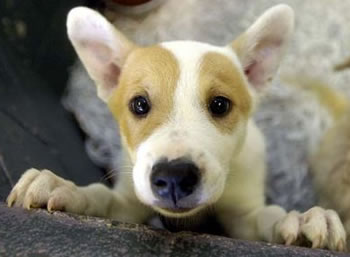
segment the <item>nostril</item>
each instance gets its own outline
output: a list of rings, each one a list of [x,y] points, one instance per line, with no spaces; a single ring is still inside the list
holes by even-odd
[[[168,184],[165,180],[159,179],[155,180],[153,183],[156,187],[160,188],[164,188],[167,187]]]
[[[194,189],[198,182],[198,177],[196,173],[192,173],[182,179],[182,181],[180,181],[179,185],[182,191],[189,194],[193,192]]]

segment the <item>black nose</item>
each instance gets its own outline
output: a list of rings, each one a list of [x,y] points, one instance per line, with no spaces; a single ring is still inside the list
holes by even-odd
[[[151,180],[151,186],[153,191],[155,195],[165,200],[168,200],[175,204],[181,199],[192,194],[199,180],[199,170],[197,166],[190,161],[180,158],[181,159],[176,159],[169,162],[167,160],[161,161],[155,164],[152,169]]]

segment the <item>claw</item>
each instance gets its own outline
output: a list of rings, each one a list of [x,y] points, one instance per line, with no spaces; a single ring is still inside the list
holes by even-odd
[[[28,210],[30,210],[32,206],[32,198],[33,198],[32,194],[28,194],[30,195],[26,196],[25,201],[24,199],[23,207]]]
[[[15,201],[16,197],[16,191],[12,191],[14,192],[11,192],[6,201],[7,201],[8,207],[12,207]]]
[[[55,201],[55,198],[50,198],[48,201],[47,206],[47,210],[51,213],[52,213],[57,210],[59,210],[59,209]]]
[[[285,245],[289,246],[293,244],[294,243],[296,239],[293,235],[289,235],[286,239],[285,241]]]
[[[312,243],[312,248],[319,248],[321,244],[322,239],[320,238],[322,237],[317,237]]]
[[[24,204],[24,208],[28,210],[31,210],[31,205],[30,204],[26,204],[25,206]]]
[[[342,240],[340,240],[337,245],[336,248],[337,251],[342,251],[340,252],[345,251],[347,250],[347,248],[346,243]]]
[[[49,200],[47,206],[47,208],[48,212],[53,213],[54,212],[53,205],[53,201]]]
[[[59,203],[60,202],[56,199],[58,198],[51,197],[48,202],[47,205],[47,209],[49,212],[60,211],[64,211],[65,209],[63,205]]]

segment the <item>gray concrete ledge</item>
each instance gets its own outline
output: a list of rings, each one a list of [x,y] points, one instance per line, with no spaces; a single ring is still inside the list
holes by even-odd
[[[336,253],[324,250],[316,250],[298,247],[287,247],[280,245],[274,245],[261,242],[253,242],[208,235],[185,232],[175,233],[150,228],[146,226],[121,223],[114,221],[57,212],[51,214],[44,210],[34,210],[28,211],[21,208],[8,208],[4,203],[0,203],[0,257],[15,256],[41,257],[52,256],[131,256],[136,257],[140,256],[147,257],[155,256],[159,257],[196,256],[200,257],[225,256],[244,256],[248,257],[267,256],[299,256],[320,256],[324,257],[339,256],[350,256],[343,253]]]

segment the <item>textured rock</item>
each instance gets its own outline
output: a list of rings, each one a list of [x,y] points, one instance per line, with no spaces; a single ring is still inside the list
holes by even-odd
[[[288,247],[260,242],[252,242],[202,234],[197,234],[186,232],[172,233],[162,230],[157,230],[141,225],[128,224],[95,218],[61,213],[57,212],[52,214],[42,210],[29,211],[19,208],[9,208],[0,203],[0,256],[4,257],[13,256],[49,257],[60,256],[118,256],[125,257],[129,256],[136,257],[140,256],[145,257],[168,257],[187,256],[200,257],[241,256],[252,257],[269,256],[300,257],[304,256],[313,257],[319,256],[326,257],[347,256],[346,254],[298,247]]]

